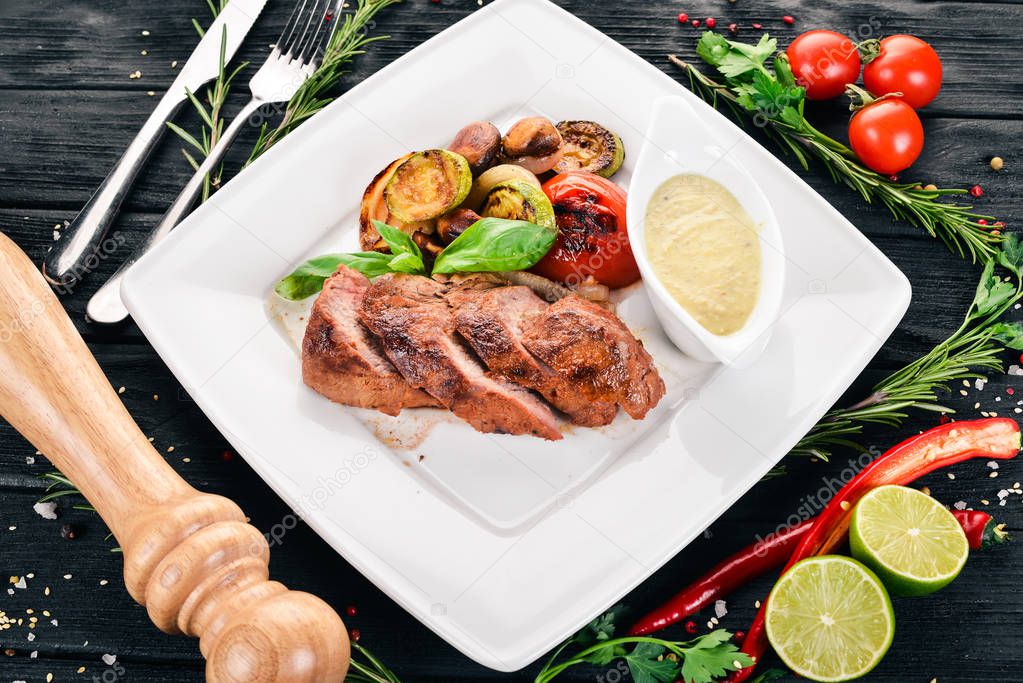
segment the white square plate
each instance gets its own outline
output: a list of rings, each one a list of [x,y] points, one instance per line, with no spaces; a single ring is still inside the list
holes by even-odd
[[[848,386],[892,331],[908,306],[910,290],[905,277],[841,215],[762,147],[667,76],[589,26],[543,0],[497,0],[361,83],[228,184],[127,275],[122,293],[136,321],[192,397],[253,467],[337,551],[416,617],[475,661],[506,672],[523,667],[624,595],[690,542],[780,459]],[[625,293],[618,310],[650,350],[668,385],[668,395],[644,422],[621,417],[607,429],[570,431],[556,444],[525,437],[482,435],[433,411],[408,411],[397,420],[336,406],[302,385],[295,349],[265,305],[274,282],[314,252],[355,248],[356,210],[363,188],[377,171],[405,151],[445,145],[465,122],[482,118],[503,125],[525,114],[599,121],[620,133],[635,160],[653,99],[682,94],[703,113],[717,143],[755,175],[771,199],[783,231],[788,263],[784,305],[769,346],[755,367],[743,370],[696,364],[675,351],[658,327],[641,286]],[[615,180],[627,187],[631,169],[630,157]]]

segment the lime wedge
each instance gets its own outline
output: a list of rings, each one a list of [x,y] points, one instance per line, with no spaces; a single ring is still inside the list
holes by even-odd
[[[968,559],[969,545],[962,528],[953,515],[933,498],[917,490],[900,486],[883,486],[875,489],[862,498],[853,511],[850,528],[850,543],[853,555],[873,569],[884,582],[893,595],[914,596],[929,594],[945,586],[957,577]]]
[[[842,556],[827,555],[801,560],[783,575],[769,596],[765,616],[766,631],[771,645],[786,665],[799,675],[811,680],[824,682],[847,681],[868,673],[882,659],[892,643],[895,625],[891,602],[885,588],[873,572],[857,561]]]

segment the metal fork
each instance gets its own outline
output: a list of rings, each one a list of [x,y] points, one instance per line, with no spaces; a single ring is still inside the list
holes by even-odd
[[[238,134],[247,124],[250,117],[265,105],[289,101],[303,84],[315,71],[340,21],[339,15],[344,0],[299,0],[280,37],[267,59],[250,81],[251,98],[234,119],[153,231],[117,271],[91,298],[86,308],[88,318],[96,323],[114,324],[124,320],[129,315],[120,298],[120,287],[124,274],[140,258],[167,235],[189,212],[199,196],[206,176],[216,168]]]

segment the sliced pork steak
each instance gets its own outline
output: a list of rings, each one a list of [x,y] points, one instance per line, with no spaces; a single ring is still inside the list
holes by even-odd
[[[302,343],[302,370],[304,382],[312,389],[338,403],[377,410],[395,416],[405,407],[439,406],[438,402],[428,394],[408,384],[387,359],[377,341],[361,323],[358,314],[364,295],[370,284],[365,275],[341,265],[338,270],[325,282],[322,292],[313,306]]]
[[[459,288],[448,294],[448,299],[455,310],[456,328],[491,371],[515,383],[538,392],[555,407],[569,415],[573,423],[589,427],[607,425],[614,419],[617,409],[615,402],[594,401],[584,395],[566,378],[533,356],[522,344],[523,328],[548,309],[548,304],[526,286],[507,286],[484,290]]]
[[[450,285],[416,275],[388,274],[377,279],[366,293],[360,313],[363,323],[379,338],[388,357],[411,385],[422,388],[479,431],[491,433],[531,434],[552,440],[562,439],[557,419],[546,405],[529,392],[504,381],[490,376],[462,343],[456,333],[454,315],[445,297]]]
[[[522,341],[526,349],[563,375],[589,400],[616,403],[635,419],[642,419],[665,395],[665,385],[643,345],[614,313],[575,295],[570,295],[554,303],[527,325]]]

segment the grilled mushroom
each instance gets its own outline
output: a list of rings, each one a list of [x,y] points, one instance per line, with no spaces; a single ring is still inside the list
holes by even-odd
[[[543,117],[527,117],[514,124],[508,131],[502,141],[503,152],[509,163],[517,164],[535,173],[540,173],[550,170],[561,160],[563,143],[562,135],[551,121]]]
[[[478,175],[492,166],[497,160],[501,147],[501,133],[491,122],[476,121],[465,126],[458,132],[448,149],[464,157],[468,162],[474,176]]]

